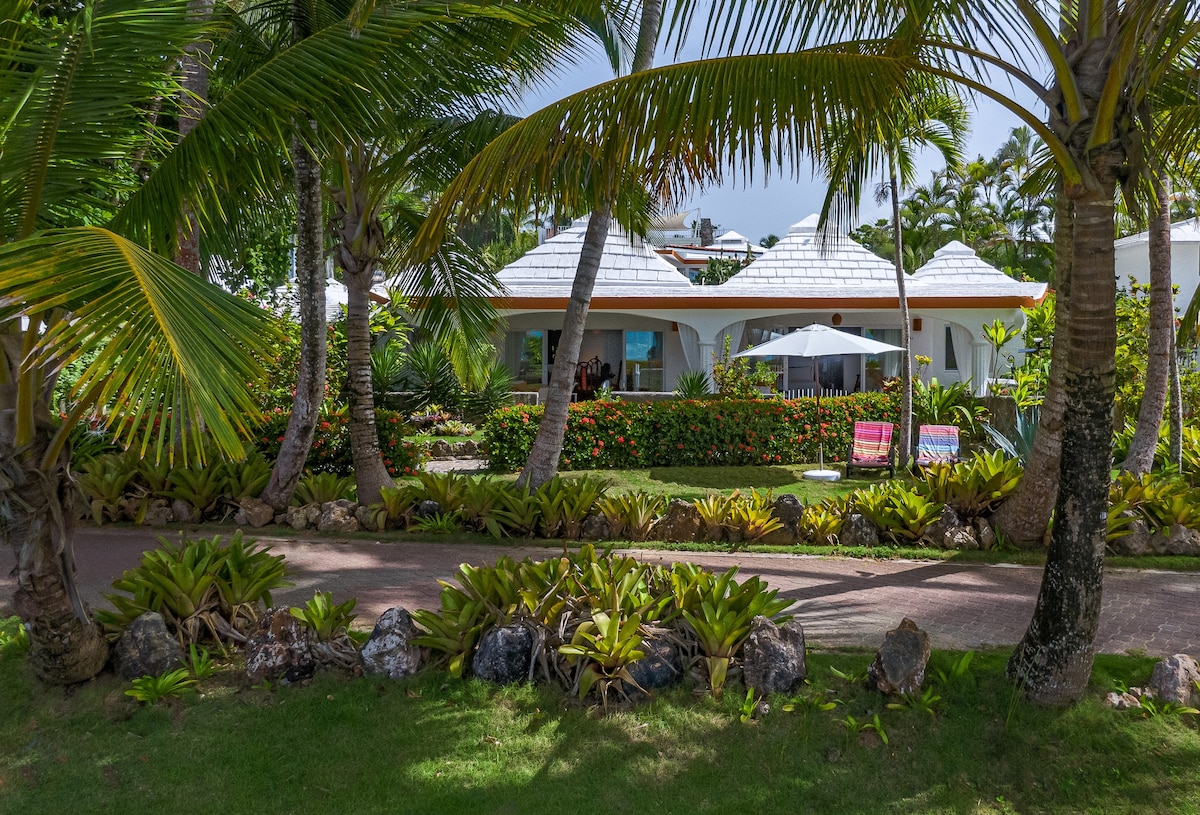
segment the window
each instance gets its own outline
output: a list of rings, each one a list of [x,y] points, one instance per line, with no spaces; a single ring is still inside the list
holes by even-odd
[[[661,391],[663,387],[663,332],[655,331],[626,331],[625,336],[625,362],[627,387],[631,390],[650,391]]]
[[[541,384],[543,380],[543,331],[507,332],[504,353],[504,364],[514,375],[514,379],[520,383]]]
[[[958,366],[955,353],[951,327],[946,325],[945,330],[945,370],[950,371],[958,371]]]

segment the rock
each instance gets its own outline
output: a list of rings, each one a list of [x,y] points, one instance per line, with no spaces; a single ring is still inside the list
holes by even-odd
[[[776,517],[793,533],[797,533],[799,521],[804,511],[804,505],[796,495],[786,494],[778,497],[773,503],[773,510]]]
[[[458,458],[476,458],[479,454],[478,445],[474,440],[466,440],[457,442],[452,445],[452,454]]]
[[[162,616],[155,612],[147,612],[138,617],[125,628],[112,651],[112,660],[115,671],[124,678],[131,680],[147,675],[156,676],[183,667],[185,658],[184,651],[176,638],[169,631]]]
[[[320,505],[314,504],[310,504],[303,507],[306,522],[308,527],[314,527],[319,521],[322,515],[322,509]]]
[[[985,550],[989,550],[995,546],[996,542],[996,534],[988,520],[984,518],[980,517],[975,519],[974,526],[977,534],[978,548]]]
[[[316,528],[322,532],[331,532],[337,534],[344,534],[360,531],[360,526],[354,515],[357,505],[352,501],[341,499],[334,501],[321,504],[321,514]]]
[[[845,519],[839,538],[841,545],[847,547],[859,546],[866,547],[878,546],[880,542],[879,531],[877,527],[864,516],[858,513],[850,513]]]
[[[1115,555],[1135,556],[1142,556],[1152,551],[1151,539],[1152,535],[1148,525],[1145,520],[1126,510],[1120,514],[1127,517],[1131,516],[1135,518],[1128,527],[1129,533],[1109,541],[1108,547]]]
[[[533,638],[529,630],[522,625],[514,625],[492,627],[481,636],[472,664],[472,668],[476,676],[485,681],[495,684],[511,684],[526,681],[529,675],[529,668],[532,655]]]
[[[173,518],[176,523],[189,523],[199,520],[199,513],[195,511],[191,505],[181,499],[176,499],[172,501],[170,508]]]
[[[235,523],[240,526],[249,526],[253,528],[262,528],[274,520],[275,512],[273,507],[257,498],[243,498],[239,502],[239,509],[235,516]]]
[[[429,450],[431,458],[438,459],[447,459],[453,457],[453,452],[449,443],[443,440],[436,440],[430,446]]]
[[[587,516],[582,525],[581,532],[581,540],[588,541],[595,541],[608,540],[611,536],[611,526],[607,518],[601,513],[594,513]]]
[[[636,684],[645,692],[671,687],[683,678],[683,668],[677,649],[667,637],[669,633],[661,629],[652,629],[651,635],[643,640],[640,650],[645,651],[645,656],[629,665],[628,672]],[[635,688],[629,688],[628,694],[632,700],[642,698],[646,695]]]
[[[1138,697],[1130,693],[1124,693],[1110,692],[1105,697],[1103,701],[1103,705],[1117,710],[1127,710],[1141,707]]]
[[[753,618],[750,632],[743,648],[742,667],[745,684],[762,694],[779,693],[792,694],[806,680],[807,674],[804,631],[797,621],[790,621],[781,627],[762,615]]]
[[[296,683],[311,678],[317,666],[317,660],[313,653],[313,632],[289,613],[288,607],[272,607],[253,625],[245,646],[245,676],[252,685],[264,682]]]
[[[308,528],[310,523],[309,518],[308,507],[300,507],[292,506],[287,509],[286,516],[286,524],[296,530],[304,530]]]
[[[679,499],[674,499],[669,502],[665,514],[654,525],[648,538],[652,540],[678,542],[688,542],[695,541],[701,525],[700,513],[692,502]]]
[[[886,633],[884,642],[868,670],[868,687],[885,694],[896,694],[913,695],[919,692],[925,677],[925,671],[931,649],[929,638],[926,632],[920,630],[912,620],[904,618],[897,628]]]
[[[411,644],[412,639],[422,634],[414,625],[408,612],[401,607],[393,607],[380,616],[369,638],[362,649],[362,664],[365,673],[397,679],[415,674],[421,667],[424,655],[423,649]]]
[[[1200,666],[1194,658],[1184,654],[1177,654],[1160,661],[1154,666],[1148,688],[1156,697],[1185,706],[1197,707],[1200,702],[1200,692],[1194,684],[1200,680]]]
[[[1164,553],[1174,555],[1193,555],[1200,554],[1200,532],[1179,524],[1175,524],[1171,526],[1164,548]]]
[[[277,513],[274,517],[274,523],[277,525],[287,525],[288,523],[289,516],[287,512],[283,512],[281,513]]]
[[[369,508],[365,506],[360,506],[355,510],[354,517],[363,530],[372,531],[378,531],[373,514]]]
[[[422,500],[415,508],[413,512],[413,516],[418,519],[431,518],[442,513],[443,509],[439,502],[431,500]]]
[[[946,505],[938,519],[928,526],[922,537],[932,545],[946,550],[977,549],[978,545],[974,530],[966,524],[952,507]]]
[[[160,505],[156,504],[148,508],[142,522],[147,525],[158,527],[165,526],[171,523],[174,519],[172,511],[170,507],[164,503]]]
[[[755,543],[770,546],[786,546],[796,544],[799,540],[799,536],[797,531],[786,526],[772,531],[759,538]]]
[[[126,496],[120,502],[119,514],[120,518],[134,522],[138,522],[145,505],[143,497],[131,496]]]

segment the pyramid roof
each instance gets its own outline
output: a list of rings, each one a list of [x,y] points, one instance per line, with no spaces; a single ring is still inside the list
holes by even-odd
[[[761,292],[769,289],[778,294],[800,294],[795,289],[854,288],[856,294],[867,294],[862,289],[872,289],[871,296],[896,296],[895,272],[893,266],[846,236],[832,236],[824,242],[817,233],[818,216],[814,214],[793,225],[784,237],[743,270],[721,286],[727,290],[752,287]]]
[[[1030,296],[1036,299],[1041,297],[1046,289],[1046,283],[1018,281],[982,260],[973,249],[958,241],[953,241],[935,251],[934,256],[911,276],[911,284],[905,288],[908,296]]]
[[[499,272],[497,277],[510,293],[543,296],[569,293],[579,261],[587,225],[587,218],[578,220],[569,228],[534,248]],[[631,287],[641,290],[667,288],[691,288],[691,282],[638,237],[628,235],[614,221],[609,230],[596,279],[596,291],[609,295],[619,294],[618,289]]]

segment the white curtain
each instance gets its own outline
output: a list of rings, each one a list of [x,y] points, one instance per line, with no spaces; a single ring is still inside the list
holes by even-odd
[[[682,323],[678,323],[679,335],[687,371],[698,371],[703,370],[702,361],[700,357],[699,334],[695,327]]]
[[[951,339],[958,368],[959,380],[964,383],[975,378],[976,372],[972,370],[973,366],[972,334],[969,330],[959,324],[951,324]],[[981,372],[980,376],[986,376],[986,372]]]
[[[731,353],[736,353],[741,350],[741,345],[743,337],[745,325],[745,321],[741,320],[733,323],[727,326],[718,334],[716,352],[719,356],[722,350],[725,336],[731,337]]]

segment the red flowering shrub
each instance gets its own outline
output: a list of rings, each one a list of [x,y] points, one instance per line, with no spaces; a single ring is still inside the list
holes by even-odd
[[[318,421],[313,444],[306,461],[306,468],[315,472],[326,472],[349,476],[354,470],[348,428],[349,420],[346,414],[322,414]],[[376,409],[376,423],[381,454],[385,465],[393,476],[400,476],[419,470],[423,454],[417,446],[403,439],[409,427],[401,414],[384,409]],[[270,411],[266,422],[255,437],[256,445],[272,462],[278,453],[291,412],[281,409]]]
[[[819,412],[814,399],[633,402],[583,402],[570,405],[561,461],[563,469],[617,469],[635,467],[722,464],[802,463],[815,461],[822,428],[826,460],[842,461],[850,443],[854,422],[898,419],[898,395],[870,392],[821,399]],[[533,442],[544,408],[524,405],[496,411],[484,426],[483,435],[493,471],[511,471],[523,466]]]

